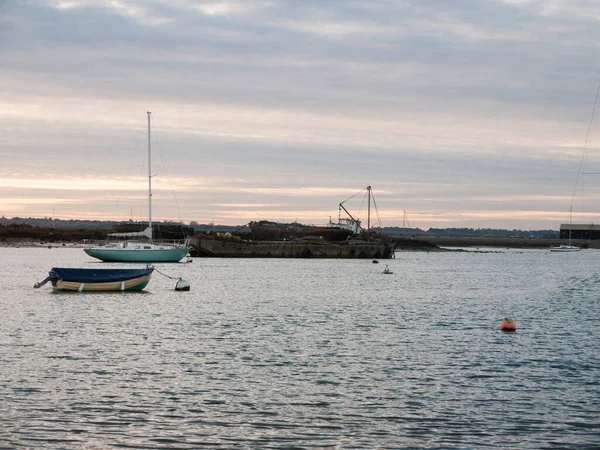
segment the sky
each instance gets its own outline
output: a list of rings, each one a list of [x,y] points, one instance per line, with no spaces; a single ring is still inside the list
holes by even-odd
[[[72,219],[145,220],[148,214],[147,111],[151,111],[153,219],[241,226],[253,220],[295,221],[318,224],[338,219],[340,201],[356,217],[367,221],[364,187],[372,186],[377,208],[372,221],[383,226],[545,229],[557,229],[571,217],[574,223],[600,222],[600,120],[595,108],[600,78],[600,0],[168,0],[0,0],[0,216]]]

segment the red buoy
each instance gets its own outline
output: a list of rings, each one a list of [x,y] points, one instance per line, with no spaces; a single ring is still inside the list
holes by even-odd
[[[513,318],[505,318],[501,321],[500,328],[503,331],[516,331],[516,324]]]

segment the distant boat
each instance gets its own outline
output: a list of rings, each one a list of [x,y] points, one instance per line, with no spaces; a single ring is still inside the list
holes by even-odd
[[[33,287],[38,288],[50,281],[54,290],[65,291],[91,292],[110,291],[139,291],[145,288],[149,282],[154,269],[153,267],[148,267],[144,269],[105,269],[95,268],[91,269],[71,268],[52,268],[49,273],[48,277],[40,283],[36,283]]]
[[[387,264],[385,267],[385,268],[382,273],[385,274],[393,274],[393,271],[390,270]]]
[[[368,220],[366,229],[362,228],[360,220],[352,216],[343,203],[358,195],[356,194],[339,204],[340,214],[337,224],[330,220],[327,226],[302,225],[296,222],[289,224],[265,221],[251,222],[252,240],[245,240],[230,233],[197,234],[190,239],[193,250],[193,256],[216,257],[330,258],[387,259],[395,257],[395,241],[384,233],[375,233],[370,229],[371,213],[371,200],[376,208],[371,186],[367,186],[366,191]],[[341,217],[342,210],[347,214],[349,218]]]
[[[393,242],[385,242],[381,240],[370,241],[352,240],[337,242],[328,242],[321,239],[308,240],[272,241],[262,241],[246,240],[228,233],[205,234],[199,233],[191,238],[192,256],[231,258],[237,257],[252,258],[329,258],[352,259],[388,259],[394,257],[395,246]]]
[[[573,246],[569,244],[563,244],[555,246],[554,246],[550,248],[550,251],[557,252],[574,252],[579,251],[582,249],[581,248],[577,246]]]
[[[248,225],[252,233],[252,239],[256,241],[268,241],[301,239],[320,238],[325,241],[332,242],[345,241],[352,238],[359,238],[365,240],[375,237],[386,238],[384,235],[375,236],[370,228],[371,222],[371,202],[376,206],[371,186],[369,186],[358,193],[366,192],[365,196],[368,202],[367,212],[368,216],[368,221],[366,230],[362,227],[360,219],[353,217],[343,204],[357,195],[356,193],[348,199],[339,204],[338,222],[334,222],[329,217],[329,222],[325,225],[308,225],[297,222],[283,223],[264,220],[258,221],[252,221]],[[347,217],[342,217],[342,211],[349,216]]]
[[[572,207],[579,181],[580,176],[584,174],[583,167],[587,146],[589,139],[599,96],[600,96],[600,83],[597,89],[596,96],[589,123],[585,143],[583,148],[576,180],[571,199],[571,203],[569,213],[569,226],[568,243],[555,246],[550,248],[551,251],[558,252],[575,252],[580,250],[582,248],[575,246],[573,246],[571,241],[572,233]],[[592,239],[592,231],[590,230],[589,238]],[[581,241],[581,232],[579,238]]]
[[[104,247],[90,248],[84,250],[88,255],[106,262],[178,262],[190,252],[189,241],[184,241],[182,245],[153,243],[152,216],[151,155],[150,112],[148,111],[148,191],[149,213],[149,225],[143,232],[121,233],[115,233],[108,235],[115,237],[145,237],[149,241],[128,241],[111,244]]]
[[[331,222],[326,226],[319,226],[302,224],[297,222],[287,223],[283,223],[263,220],[261,221],[251,221],[248,225],[252,233],[253,240],[265,241],[278,240],[284,240],[308,238],[321,238],[327,241],[343,241],[353,234],[351,230],[335,226]]]
[[[391,242],[390,237],[381,232],[374,232],[371,226],[371,203],[373,203],[377,216],[380,228],[382,227],[379,218],[379,214],[371,186],[367,186],[365,189],[345,200],[339,204],[339,214],[338,223],[335,225],[352,231],[357,237],[359,239],[367,241],[380,240]],[[366,229],[362,227],[361,220],[353,216],[343,204],[357,195],[366,191],[365,198],[367,202],[367,225]],[[342,210],[348,217],[346,218],[341,216]]]
[[[566,244],[562,244],[554,246],[550,248],[550,251],[557,252],[574,252],[579,251],[582,249],[581,248],[577,246],[573,246],[571,242],[571,238],[572,232],[571,228],[572,220],[572,207],[570,208],[569,227],[569,232],[568,243]]]

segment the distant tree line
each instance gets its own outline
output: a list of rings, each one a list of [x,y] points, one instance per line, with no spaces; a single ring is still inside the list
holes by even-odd
[[[378,231],[386,234],[397,235],[407,235],[416,236],[420,235],[427,236],[443,236],[466,237],[503,237],[507,238],[511,237],[530,238],[559,238],[559,231],[555,230],[526,230],[514,229],[510,230],[504,229],[480,228],[430,228],[425,231],[419,228],[384,227],[382,228],[374,228],[374,231]]]
[[[121,222],[111,221],[89,220],[69,219],[71,220],[54,219],[50,217],[38,218],[23,218],[19,217],[7,218],[3,216],[0,219],[0,225],[6,226],[13,225],[27,225],[32,227],[45,228],[79,229],[110,229],[113,225]]]
[[[559,238],[559,230],[534,230],[478,228],[431,228],[424,230],[417,228],[395,227],[383,227],[381,228],[373,228],[373,231],[394,235],[404,235],[415,236],[419,235],[430,236],[482,237],[510,237],[533,238]],[[130,220],[126,221],[63,219],[54,219],[50,217],[38,218],[23,218],[19,217],[7,218],[3,216],[0,219],[0,226],[23,225],[40,228],[73,229],[83,229],[104,230],[113,229],[119,225],[136,225],[141,226],[148,223]],[[234,226],[226,225],[217,225],[212,223],[202,224],[192,220],[186,230],[192,229],[196,232],[207,232],[211,231],[218,232],[247,233],[251,231],[247,224]],[[165,227],[184,226],[182,223],[173,221],[156,222],[156,225]]]
[[[147,226],[147,221],[135,221],[131,220],[125,221],[93,220],[89,220],[71,219],[67,220],[59,219],[54,219],[50,217],[38,218],[34,218],[30,217],[26,218],[17,217],[9,218],[2,216],[0,219],[0,225],[6,226],[13,225],[27,225],[32,227],[45,228],[68,229],[111,229],[119,225],[132,225]],[[156,221],[152,224],[169,226],[184,225],[180,222],[170,221]]]

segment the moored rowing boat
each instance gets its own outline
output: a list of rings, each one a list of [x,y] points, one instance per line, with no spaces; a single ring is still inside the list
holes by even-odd
[[[87,292],[94,291],[139,291],[145,288],[150,280],[154,268],[150,266],[144,269],[110,269],[52,268],[47,278],[41,282],[34,285],[35,288],[39,288],[50,280],[53,290]]]

